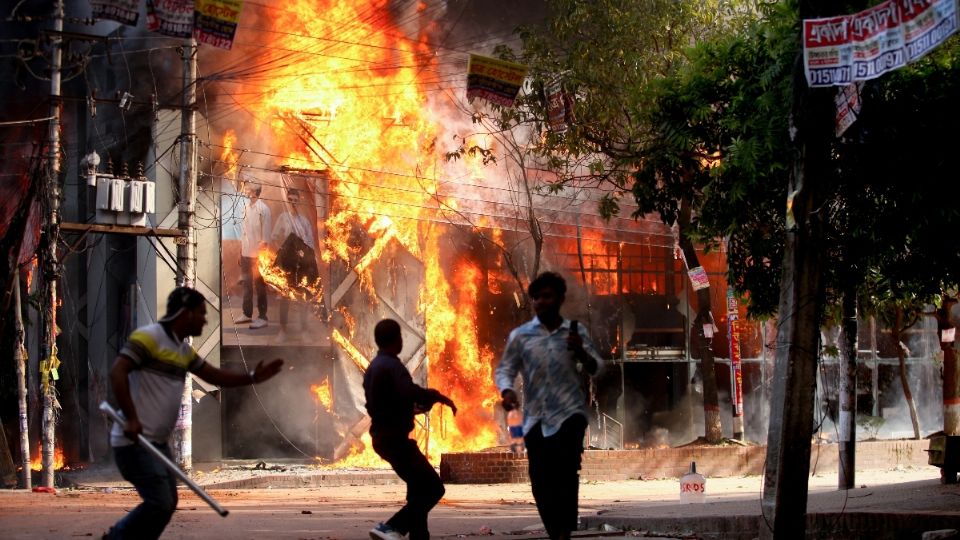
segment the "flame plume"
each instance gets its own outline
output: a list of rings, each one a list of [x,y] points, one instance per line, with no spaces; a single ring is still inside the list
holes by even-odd
[[[65,457],[61,447],[54,447],[54,469],[59,470],[63,469],[65,465]],[[38,444],[37,456],[30,460],[30,469],[34,471],[42,471],[42,445]]]
[[[325,170],[329,175],[329,205],[322,226],[321,258],[325,263],[338,262],[351,269],[370,302],[378,302],[373,271],[397,246],[424,265],[416,303],[425,335],[429,385],[451,396],[461,410],[456,419],[435,407],[430,416],[429,457],[436,464],[441,452],[480,450],[496,445],[499,431],[492,413],[497,394],[492,381],[493,351],[482,345],[477,329],[477,297],[490,286],[477,264],[461,260],[453,269],[456,254],[441,254],[441,238],[454,228],[435,223],[442,218],[437,205],[456,206],[439,195],[443,179],[436,142],[442,130],[432,119],[424,90],[437,78],[437,67],[424,37],[430,30],[422,4],[402,19],[420,23],[419,36],[411,38],[391,20],[399,18],[384,0],[295,0],[269,11],[269,46],[259,49],[256,62],[266,68],[266,74],[232,96],[258,120],[256,129],[268,131],[276,155],[288,156],[282,166]],[[273,274],[273,254],[266,250],[260,254],[259,266],[264,279],[286,296],[291,288],[319,300],[312,284],[287,284]],[[368,360],[352,345],[354,317],[346,317],[346,336],[335,329],[332,340],[363,370]],[[369,440],[362,440],[338,466],[385,465],[372,452]],[[342,313],[343,286],[334,285],[330,308]],[[371,248],[361,250],[352,240],[360,227],[373,242]],[[236,142],[224,142],[234,156]],[[482,175],[481,167],[474,162],[474,175]]]
[[[315,384],[311,385],[310,390],[314,395],[319,404],[328,412],[332,412],[332,407],[333,401],[329,378],[325,377],[323,381],[319,384]]]

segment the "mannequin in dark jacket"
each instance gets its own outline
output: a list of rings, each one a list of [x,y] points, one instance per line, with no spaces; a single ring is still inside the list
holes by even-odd
[[[414,414],[429,411],[434,404],[439,403],[450,407],[455,415],[457,410],[453,401],[435,389],[421,387],[413,382],[411,375],[398,356],[403,347],[400,324],[391,319],[383,319],[375,326],[374,335],[379,351],[365,372],[363,384],[367,411],[371,418],[370,431],[373,447],[377,454],[390,464],[394,470],[407,485],[406,505],[384,523],[379,524],[369,532],[372,540],[397,540],[407,533],[410,540],[425,540],[429,538],[427,515],[442,497],[445,491],[438,474],[409,435],[414,428]]]

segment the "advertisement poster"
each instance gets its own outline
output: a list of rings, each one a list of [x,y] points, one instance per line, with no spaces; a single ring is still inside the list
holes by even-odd
[[[856,14],[820,19],[807,19],[803,21],[803,56],[807,81],[810,87],[844,86],[854,82],[870,80],[903,66],[925,55],[955,33],[958,25],[956,0],[888,0]]]
[[[732,372],[733,394],[734,397],[733,402],[734,416],[743,416],[743,408],[742,371],[740,339],[739,303],[732,290],[728,290],[727,297],[728,339],[730,350],[730,356]]]
[[[484,56],[470,55],[468,63],[467,92],[467,99],[481,98],[493,103],[506,107],[512,107],[526,75],[527,67],[522,65]]]
[[[272,346],[294,343],[303,345],[312,344],[321,332],[325,315],[323,291],[326,265],[318,257],[318,204],[315,199],[317,190],[315,179],[261,172],[255,175],[247,174],[237,180],[223,182],[221,202],[222,242],[221,264],[223,279],[222,341],[225,345]]]
[[[242,0],[195,0],[195,21],[194,36],[198,42],[229,50],[232,46],[240,16],[242,5]]]
[[[709,282],[707,274],[705,270],[702,266],[698,266],[689,270],[688,272],[692,285],[694,291],[704,289],[709,287]]]

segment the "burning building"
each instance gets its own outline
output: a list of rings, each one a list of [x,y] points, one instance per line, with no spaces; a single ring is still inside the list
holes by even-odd
[[[263,185],[262,198],[275,216],[288,210],[284,195],[293,189],[307,194],[322,284],[298,300],[311,304],[312,315],[299,347],[313,347],[329,366],[316,375],[332,378],[334,431],[348,440],[365,429],[360,382],[363,370],[375,351],[369,330],[380,317],[400,319],[408,335],[408,366],[419,381],[445,390],[462,408],[458,418],[444,418],[439,410],[423,420],[422,435],[434,460],[444,451],[482,450],[502,443],[491,372],[509,329],[529,315],[523,287],[537,269],[557,268],[579,284],[570,301],[570,315],[584,320],[610,355],[626,355],[625,343],[685,360],[683,309],[678,300],[685,274],[677,269],[672,231],[654,221],[621,219],[604,223],[594,208],[597,193],[581,188],[546,197],[537,192],[552,179],[539,172],[527,155],[512,164],[509,153],[523,150],[501,146],[492,134],[475,143],[460,99],[437,81],[455,71],[424,56],[430,51],[436,6],[412,5],[409,13],[365,20],[363,13],[375,6],[361,3],[335,3],[323,18],[305,17],[314,3],[292,4],[269,12],[269,48],[253,61],[264,68],[265,77],[217,85],[223,93],[228,87],[239,107],[252,114],[218,122],[223,139],[209,145],[219,153],[212,169],[213,188],[234,201],[223,215],[223,356],[229,361],[244,349],[280,347],[271,328],[251,330],[232,323],[240,318],[235,284],[236,235],[228,236],[228,226],[243,220],[243,183]],[[268,248],[261,253],[259,269],[271,287],[271,301],[297,296],[283,279],[276,279],[275,254]],[[647,315],[655,305],[662,313],[647,316],[625,340],[621,320],[630,302],[623,295],[652,298],[636,310]],[[494,166],[468,154],[463,161],[450,161],[450,141],[481,145],[502,157]],[[301,62],[280,61],[289,51],[319,48],[312,36],[334,35],[346,25],[352,31]],[[332,460],[346,451],[342,440],[331,449],[315,444],[315,453]],[[306,392],[284,392],[306,399]]]

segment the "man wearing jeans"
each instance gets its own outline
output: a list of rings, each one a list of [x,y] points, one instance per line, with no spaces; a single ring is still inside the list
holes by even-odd
[[[108,539],[157,539],[171,518],[177,505],[176,479],[158,459],[138,444],[138,434],[142,435],[170,458],[168,439],[177,421],[187,372],[194,373],[205,381],[218,386],[230,387],[263,382],[277,374],[284,361],[280,359],[258,363],[255,368],[246,373],[219,369],[201,359],[185,338],[199,336],[206,323],[206,299],[197,291],[187,287],[177,287],[168,297],[166,314],[158,322],[139,328],[132,333],[116,359],[110,373],[111,385],[125,423],[112,425],[111,438],[115,460],[121,475],[135,487],[143,502],[114,525],[104,537]]]
[[[565,299],[566,283],[561,275],[546,271],[531,282],[527,289],[537,316],[512,331],[495,374],[495,381],[501,393],[503,408],[508,411],[519,406],[518,396],[512,387],[518,372],[522,375],[525,393],[523,433],[527,452],[532,492],[545,529],[552,540],[569,540],[577,525],[579,474],[585,429],[588,422],[586,393],[582,381],[582,371],[594,376],[602,366],[602,362],[585,329],[560,316],[560,309]]]
[[[266,285],[259,271],[257,262],[259,249],[267,247],[271,230],[271,213],[269,208],[260,198],[262,185],[252,182],[247,182],[244,189],[249,201],[244,210],[241,231],[241,248],[240,267],[243,286],[242,317],[236,320],[237,323],[250,323],[248,328],[255,329],[267,327],[267,296]],[[254,288],[256,289],[258,316],[253,319],[253,298]]]

